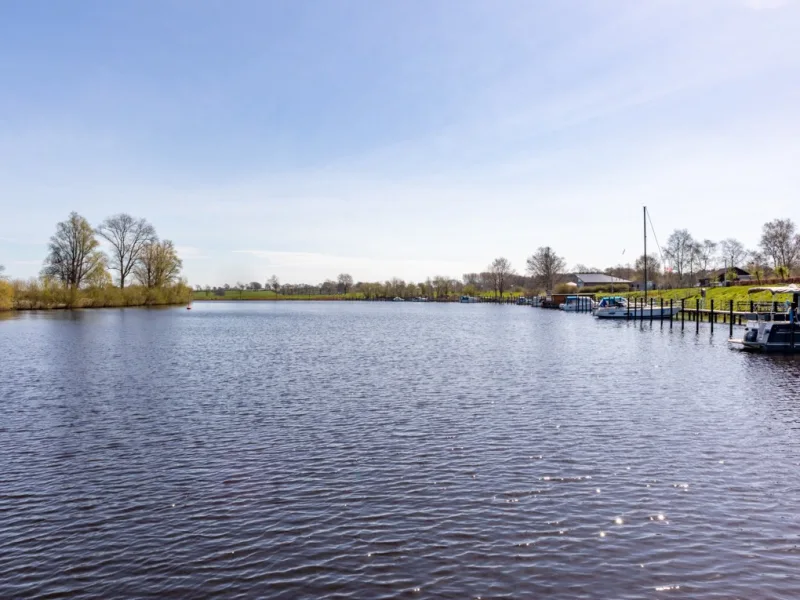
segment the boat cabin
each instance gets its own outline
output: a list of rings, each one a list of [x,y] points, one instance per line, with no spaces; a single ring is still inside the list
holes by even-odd
[[[626,308],[628,305],[627,298],[620,296],[608,296],[601,298],[598,307],[602,308],[611,307],[622,308]]]
[[[798,304],[800,300],[800,288],[793,284],[788,286],[778,287],[759,287],[751,288],[747,293],[770,292],[774,297],[779,294],[791,294],[792,299],[780,304],[773,302],[771,311],[767,313],[756,313],[752,315],[746,326],[744,337],[740,340],[732,339],[732,343],[741,345],[743,349],[764,352],[774,352],[795,353],[800,352],[800,324],[798,324]],[[779,306],[782,310],[776,310]]]

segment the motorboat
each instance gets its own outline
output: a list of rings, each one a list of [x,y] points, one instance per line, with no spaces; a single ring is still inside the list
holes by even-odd
[[[602,298],[594,312],[595,317],[602,319],[634,319],[655,320],[668,319],[678,314],[681,309],[679,303],[672,306],[666,305],[651,305],[635,303],[631,305],[626,298],[618,296]]]
[[[406,301],[402,298],[400,297],[396,297],[392,299],[394,300],[392,301],[397,302],[403,302]]]
[[[791,294],[792,300],[781,304],[771,303],[771,308],[769,312],[751,314],[747,321],[744,336],[740,339],[730,338],[730,343],[744,350],[773,353],[800,353],[800,324],[798,324],[798,303],[800,299],[800,287],[791,284],[787,286],[761,287],[755,287],[748,290],[750,294],[768,291],[774,297],[779,294]],[[777,310],[780,306],[784,310]]]
[[[594,311],[594,315],[599,318],[628,318],[628,303],[626,298],[621,296],[609,296],[601,298],[601,299]]]
[[[565,302],[559,305],[559,309],[568,312],[592,312],[596,306],[596,304],[593,299],[587,296],[576,296],[574,295],[565,297]]]
[[[460,298],[460,303],[476,303],[478,302],[478,298],[472,296],[466,295],[462,295]]]

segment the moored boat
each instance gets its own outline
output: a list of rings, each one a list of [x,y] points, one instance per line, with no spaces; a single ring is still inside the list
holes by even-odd
[[[800,288],[792,284],[787,286],[763,287],[754,287],[747,291],[751,294],[766,291],[770,292],[774,296],[780,294],[792,294],[792,300],[786,304],[782,305],[786,310],[782,311],[776,311],[777,305],[773,303],[770,312],[752,314],[747,322],[743,338],[738,339],[730,338],[730,343],[744,350],[769,353],[800,353],[800,325],[797,321],[798,313],[798,303],[800,299]]]
[[[559,305],[559,309],[568,312],[592,312],[596,306],[596,304],[593,299],[587,296],[580,296],[574,295],[572,296],[567,296],[564,303]]]
[[[626,298],[617,296],[615,297],[603,297],[594,312],[595,316],[600,319],[667,319],[678,314],[681,309],[680,305],[667,306],[655,305],[629,304]]]

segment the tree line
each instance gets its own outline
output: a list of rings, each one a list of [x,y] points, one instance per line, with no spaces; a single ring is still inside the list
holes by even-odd
[[[499,257],[493,260],[483,272],[464,273],[460,279],[445,275],[432,276],[420,282],[406,281],[398,276],[382,282],[355,281],[351,274],[340,273],[336,279],[328,279],[318,284],[305,284],[281,283],[276,275],[269,277],[264,284],[258,281],[242,282],[215,287],[209,286],[196,286],[196,291],[207,296],[226,296],[232,293],[242,298],[249,291],[269,291],[282,297],[335,296],[349,296],[373,300],[400,298],[407,299],[422,297],[437,300],[455,299],[461,295],[503,297],[510,293],[520,295],[530,291],[532,285],[546,286],[548,281],[554,281],[563,271],[565,263],[550,247],[543,247],[527,259],[526,274],[519,274],[506,257]]]
[[[568,280],[570,273],[602,273],[630,281],[645,281],[645,257],[641,254],[630,263],[601,268],[577,264],[568,272],[566,260],[550,246],[542,246],[527,258],[523,274],[518,273],[506,257],[495,258],[483,272],[464,273],[460,279],[445,275],[429,277],[419,282],[409,282],[397,277],[381,282],[355,282],[347,272],[318,284],[282,284],[274,274],[263,284],[257,282],[229,284],[219,287],[197,287],[198,292],[222,295],[230,291],[269,290],[282,297],[354,295],[368,299],[381,299],[426,297],[432,299],[451,299],[463,295],[502,297],[509,292],[520,295],[554,291],[557,285]],[[694,238],[687,229],[677,229],[670,234],[663,248],[655,247],[647,256],[647,280],[660,286],[675,287],[694,285],[720,271],[723,279],[734,280],[738,278],[737,268],[745,270],[757,281],[776,280],[786,281],[800,273],[800,235],[792,219],[776,219],[763,225],[758,247],[749,251],[738,239],[729,238],[719,241]]]
[[[687,229],[676,229],[669,235],[663,248],[656,247],[647,257],[648,269],[648,280],[670,287],[692,286],[716,273],[724,280],[735,280],[739,278],[738,268],[747,271],[752,278],[759,282],[766,280],[779,280],[785,282],[800,272],[800,235],[794,222],[790,219],[776,219],[763,224],[757,248],[747,249],[742,242],[734,238],[727,238],[720,241],[694,238]],[[633,266],[619,264],[603,271],[625,279],[643,279],[644,256],[639,256]],[[584,265],[576,265],[575,272],[600,272]]]
[[[192,292],[180,277],[182,262],[171,240],[159,238],[153,226],[145,219],[122,213],[108,217],[95,228],[84,217],[73,211],[66,220],[57,223],[55,232],[48,241],[48,251],[39,278],[9,282],[4,278],[0,299],[10,294],[12,307],[23,308],[45,308],[57,306],[114,306],[179,303],[189,301]],[[107,252],[102,249],[101,240],[107,244]],[[0,266],[0,276],[5,271]]]

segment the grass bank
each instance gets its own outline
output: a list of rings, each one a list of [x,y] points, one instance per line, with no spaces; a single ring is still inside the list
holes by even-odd
[[[767,291],[749,295],[748,290],[752,287],[756,287],[756,284],[744,286],[718,287],[706,288],[705,306],[708,308],[712,299],[716,307],[728,307],[731,300],[736,304],[754,302],[767,302],[776,301],[781,303],[787,300],[791,300],[791,294],[779,294],[774,297]],[[701,299],[701,289],[695,287],[667,290],[656,290],[647,292],[648,299],[653,297],[657,303],[662,297],[666,303],[672,300],[675,304],[685,299],[688,308],[694,307],[696,302]],[[631,298],[643,298],[644,292],[631,292],[629,293],[617,294]]]

